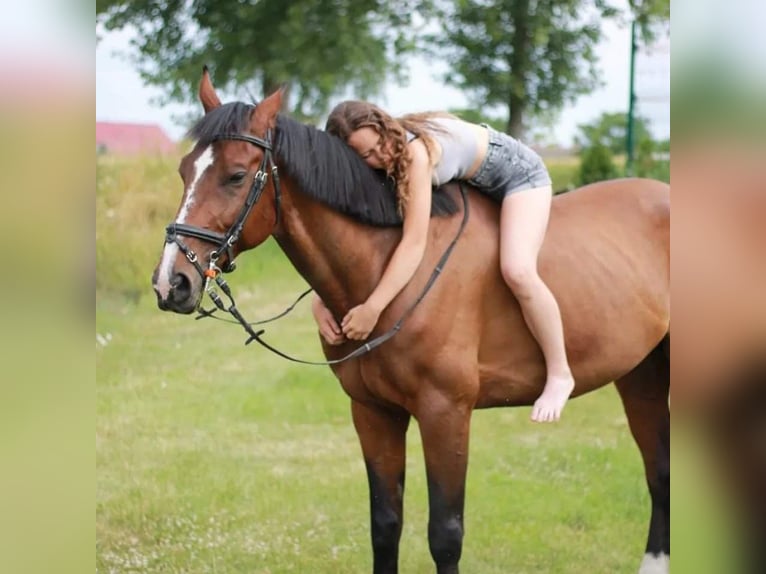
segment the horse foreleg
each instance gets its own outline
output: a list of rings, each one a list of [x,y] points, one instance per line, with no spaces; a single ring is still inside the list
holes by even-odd
[[[373,573],[378,574],[395,574],[398,569],[398,553],[403,521],[403,500],[405,473],[406,443],[406,433],[411,415],[403,411],[391,411],[352,401],[352,412],[353,420],[361,445],[368,477],[370,500],[371,532],[374,562]]]
[[[624,406],[632,434],[641,452],[652,504],[652,510],[648,538],[644,558],[638,574],[667,574],[669,570],[670,538],[670,418],[668,402],[669,388],[669,360],[661,344],[632,371],[615,383]]]
[[[471,413],[470,407],[456,404],[442,397],[428,397],[424,411],[419,413],[418,418],[425,458],[429,498],[429,521],[428,532],[430,552],[436,565],[438,574],[457,574],[462,550],[464,501]]]

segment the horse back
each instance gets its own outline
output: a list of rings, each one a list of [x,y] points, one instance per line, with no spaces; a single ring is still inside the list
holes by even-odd
[[[669,326],[669,186],[652,180],[624,179],[590,185],[553,198],[550,223],[539,259],[540,274],[555,296],[561,309],[568,355],[577,383],[575,394],[581,394],[603,385],[630,371],[661,341]],[[427,379],[440,392],[473,396],[477,407],[531,404],[540,394],[546,376],[542,352],[526,325],[519,305],[501,276],[499,257],[499,204],[472,190],[468,194],[469,220],[455,248],[437,281],[403,326],[400,333],[361,362],[359,376],[386,393],[391,401],[400,404],[417,400]],[[417,274],[381,317],[378,329],[389,329],[422,291],[441,255],[457,233],[460,217],[432,219],[429,246]],[[456,187],[447,191],[461,201]]]

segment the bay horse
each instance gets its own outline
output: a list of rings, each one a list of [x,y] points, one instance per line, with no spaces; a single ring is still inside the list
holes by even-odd
[[[474,409],[532,404],[543,388],[545,368],[542,355],[499,268],[498,204],[470,190],[464,208],[456,183],[434,192],[435,216],[431,219],[427,252],[414,278],[383,313],[371,337],[387,332],[420,295],[442,253],[461,227],[460,210],[471,214],[439,278],[390,340],[361,356],[331,367],[351,401],[351,412],[368,474],[374,573],[397,573],[399,544],[402,529],[406,431],[412,417],[418,422],[424,451],[429,501],[428,545],[439,574],[457,573],[462,550],[464,502],[471,416]],[[204,293],[206,274],[228,268],[236,254],[255,247],[271,236],[337,318],[369,296],[401,236],[401,221],[385,178],[374,172],[341,140],[279,114],[283,98],[279,90],[254,106],[239,102],[221,103],[205,69],[198,93],[206,115],[190,131],[197,144],[179,163],[185,191],[174,223],[169,226],[164,251],[152,277],[160,308],[179,313],[193,313]],[[594,184],[554,198],[550,225],[539,262],[541,274],[558,298],[565,326],[567,351],[576,383],[574,397],[615,382],[643,460],[652,505],[648,539],[640,572],[667,572],[669,561],[669,218],[669,185],[649,180],[627,179]],[[359,343],[330,347],[322,342],[327,359],[339,358]]]

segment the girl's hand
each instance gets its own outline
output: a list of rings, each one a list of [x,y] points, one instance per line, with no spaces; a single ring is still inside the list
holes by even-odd
[[[340,327],[335,320],[332,314],[319,297],[315,295],[312,300],[312,312],[322,337],[329,345],[338,345],[344,343],[346,339]]]
[[[377,323],[380,312],[368,303],[364,303],[353,308],[348,312],[342,321],[342,330],[346,337],[355,340],[363,340],[367,338]]]

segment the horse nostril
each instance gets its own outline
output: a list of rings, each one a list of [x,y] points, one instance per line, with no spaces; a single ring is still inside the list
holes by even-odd
[[[182,302],[189,298],[191,294],[191,282],[187,275],[180,273],[176,273],[170,278],[171,290],[171,297],[178,302]]]

